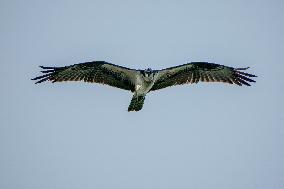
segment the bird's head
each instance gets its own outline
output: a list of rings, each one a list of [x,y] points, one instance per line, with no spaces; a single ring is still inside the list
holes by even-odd
[[[150,74],[154,71],[150,68],[148,68],[144,70],[146,74]]]
[[[151,81],[155,78],[154,77],[155,72],[150,68],[148,68],[146,69],[142,71],[141,71],[143,76],[146,81]]]

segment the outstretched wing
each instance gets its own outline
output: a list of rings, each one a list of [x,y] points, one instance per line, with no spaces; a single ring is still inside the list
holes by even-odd
[[[206,82],[222,82],[232,84],[236,84],[240,86],[245,85],[250,86],[249,82],[256,82],[249,77],[257,77],[257,76],[250,74],[242,72],[241,70],[245,70],[249,68],[234,68],[222,65],[212,63],[202,62],[193,62],[186,64],[182,65],[161,70],[157,70],[158,76],[156,81],[151,90],[156,90],[176,85],[179,85],[191,83],[198,83],[199,81]]]
[[[36,77],[31,80],[37,80],[36,84],[49,80],[53,82],[72,81],[82,81],[94,83],[99,83],[104,84],[123,89],[128,90],[134,91],[135,87],[133,83],[135,76],[139,71],[119,66],[102,61],[95,61],[93,62],[81,63],[63,67],[49,67],[39,66],[45,70],[41,71],[44,75]]]

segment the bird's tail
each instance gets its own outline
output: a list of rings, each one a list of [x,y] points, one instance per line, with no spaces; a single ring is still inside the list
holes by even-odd
[[[130,103],[129,108],[128,106],[128,111],[138,111],[142,109],[144,103],[145,97],[147,95],[143,94],[141,95],[135,94],[134,94]]]

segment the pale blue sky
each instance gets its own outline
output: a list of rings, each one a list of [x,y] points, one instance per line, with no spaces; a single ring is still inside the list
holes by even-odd
[[[0,73],[1,93],[0,104],[0,189],[71,189],[75,188],[126,189],[188,188],[201,189],[284,189],[284,135],[283,96],[284,82],[283,78],[284,60],[284,2],[279,0],[251,1],[240,0],[236,1],[124,1],[93,0],[85,1],[37,1],[1,0],[0,5],[0,53],[1,68]],[[169,88],[148,94],[142,111],[128,114],[127,110],[132,94],[128,92],[106,86],[82,83],[44,83],[40,85],[34,85],[30,78],[37,76],[39,71],[38,65],[61,66],[94,60],[102,60],[128,67],[160,69],[193,61],[208,61],[235,67],[251,67],[249,72],[258,75],[257,82],[251,87],[241,87],[222,84],[200,84]]]

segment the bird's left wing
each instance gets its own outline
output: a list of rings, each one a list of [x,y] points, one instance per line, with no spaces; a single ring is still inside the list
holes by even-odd
[[[176,85],[188,84],[193,83],[198,83],[199,81],[206,82],[222,82],[232,84],[236,84],[240,86],[245,85],[250,86],[249,82],[256,82],[249,77],[256,77],[257,76],[240,71],[248,69],[249,68],[234,68],[222,65],[212,63],[202,62],[193,62],[186,64],[161,70],[155,70],[158,72],[158,76],[151,90],[156,90]]]
[[[36,84],[49,80],[53,82],[72,81],[83,81],[87,82],[104,84],[123,89],[128,90],[134,91],[134,83],[135,77],[138,72],[137,70],[127,68],[112,64],[102,61],[93,61],[95,62],[90,62],[75,64],[70,66],[60,67],[49,67],[39,66],[44,70],[40,71],[45,74],[44,75],[31,79],[33,80],[37,80]]]

